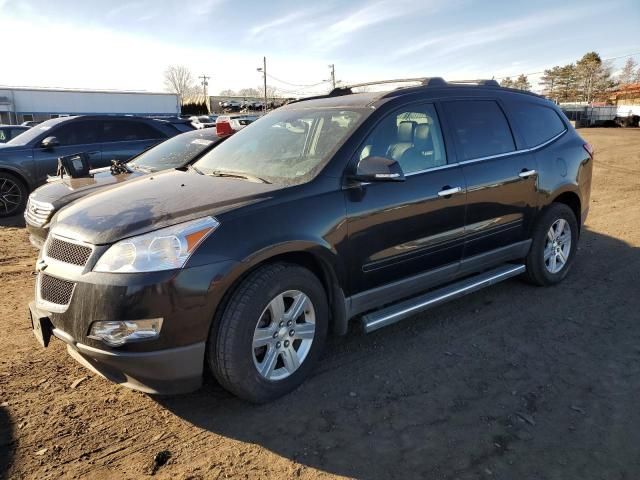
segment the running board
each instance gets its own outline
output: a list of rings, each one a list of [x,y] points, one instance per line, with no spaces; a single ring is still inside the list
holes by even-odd
[[[362,316],[362,322],[365,332],[369,333],[383,327],[397,322],[420,312],[502,281],[525,272],[525,266],[521,264],[507,264],[497,268],[472,276],[419,296],[408,299]]]

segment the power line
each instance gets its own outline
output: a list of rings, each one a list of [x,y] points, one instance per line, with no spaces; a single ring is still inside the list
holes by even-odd
[[[602,61],[616,60],[617,59],[635,56],[636,55],[640,55],[640,52],[636,52],[628,54],[612,57],[610,57],[602,59]],[[545,70],[541,71],[533,72],[523,74],[526,76],[541,74],[545,73]],[[494,79],[498,80],[501,80],[509,77],[512,75],[506,75],[508,76],[501,77],[497,77]]]
[[[323,84],[329,82],[328,80],[324,80],[318,83],[312,84],[297,84],[285,81],[275,77],[268,73],[268,77],[274,80],[287,85],[295,87],[302,87],[306,88],[311,87],[318,86]]]

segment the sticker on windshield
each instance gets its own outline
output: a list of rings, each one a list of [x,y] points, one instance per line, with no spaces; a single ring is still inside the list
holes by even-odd
[[[195,139],[190,143],[195,144],[202,145],[206,146],[212,144],[213,142],[212,140],[200,139]]]

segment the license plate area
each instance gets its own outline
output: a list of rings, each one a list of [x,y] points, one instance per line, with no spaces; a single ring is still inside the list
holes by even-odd
[[[30,305],[29,308],[29,316],[31,321],[33,333],[36,339],[43,347],[47,347],[50,341],[52,328],[51,323],[48,317],[42,315]]]

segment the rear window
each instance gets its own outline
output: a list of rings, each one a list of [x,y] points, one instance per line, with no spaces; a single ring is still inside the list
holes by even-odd
[[[495,101],[479,101],[459,101],[447,102],[443,104],[444,109],[453,128],[459,160],[463,161],[515,151],[515,145],[509,125],[503,112]]]
[[[509,112],[521,133],[527,148],[531,148],[539,145],[551,139],[567,129],[562,121],[556,111],[551,108],[530,103],[518,102],[509,106]]]

